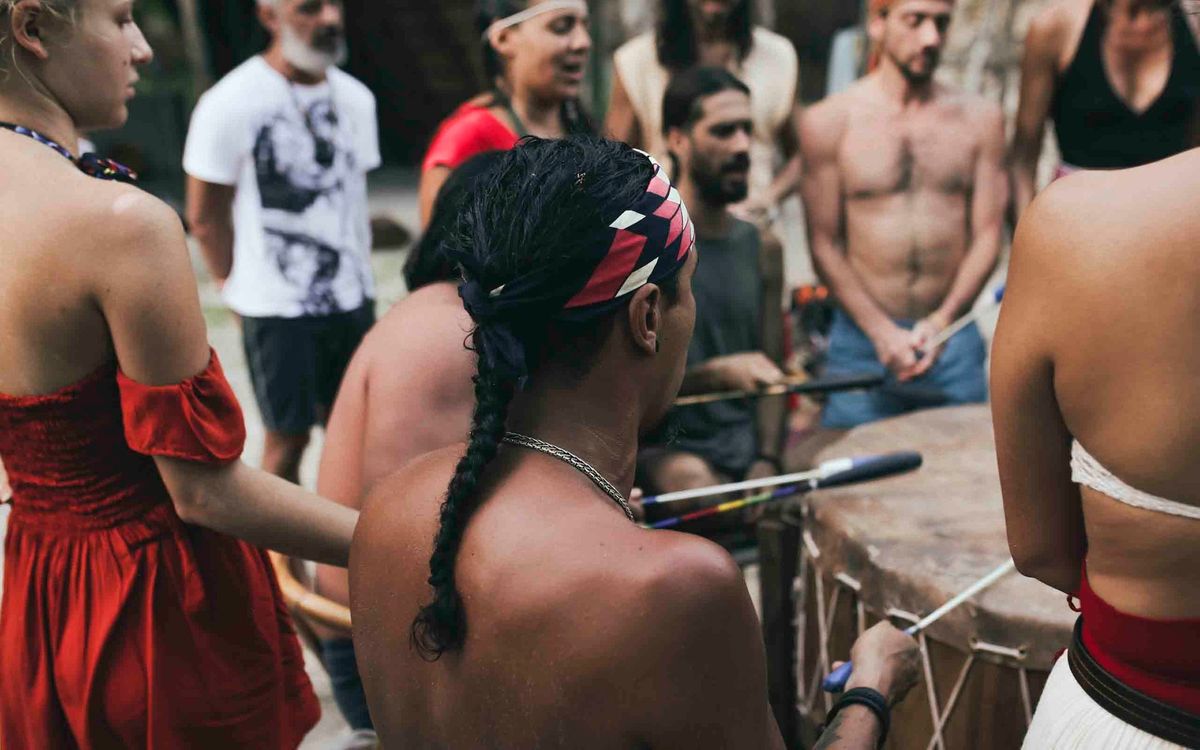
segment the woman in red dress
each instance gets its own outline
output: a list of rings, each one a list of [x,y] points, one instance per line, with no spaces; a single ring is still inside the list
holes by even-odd
[[[139,68],[153,55],[131,15],[131,0],[0,0],[0,163],[0,300],[0,449],[14,494],[4,552],[3,602],[0,606],[0,746],[7,748],[295,748],[320,715],[303,666],[300,648],[262,547],[344,566],[357,514],[239,463],[245,433],[240,409],[209,346],[180,221],[165,204],[123,182],[131,176],[117,164],[74,153],[75,133],[124,123]]]
[[[585,0],[479,0],[477,19],[482,41],[485,73],[494,89],[463,104],[440,125],[423,160],[419,191],[420,222],[423,229],[428,225],[436,196],[450,173],[469,158],[485,151],[510,149],[526,134],[555,139],[576,133],[593,133],[594,127],[578,102],[591,43],[588,31],[588,9]]]

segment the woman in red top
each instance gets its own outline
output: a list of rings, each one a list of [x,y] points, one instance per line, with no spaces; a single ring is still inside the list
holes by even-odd
[[[463,104],[439,126],[423,161],[419,192],[420,223],[427,227],[438,191],[451,172],[469,158],[485,151],[511,149],[525,134],[557,139],[573,133],[593,132],[593,125],[578,102],[591,43],[588,27],[588,9],[584,0],[479,0],[477,20],[482,37],[484,69],[494,89]]]
[[[14,494],[5,543],[3,601],[0,610],[0,746],[7,748],[296,748],[320,712],[303,667],[301,652],[264,551],[239,539],[301,557],[344,565],[357,514],[237,462],[245,436],[240,409],[209,346],[180,221],[165,204],[120,181],[130,176],[120,165],[74,153],[75,133],[122,124],[138,73],[153,55],[131,15],[131,0],[0,0],[0,164],[0,300],[0,449]]]

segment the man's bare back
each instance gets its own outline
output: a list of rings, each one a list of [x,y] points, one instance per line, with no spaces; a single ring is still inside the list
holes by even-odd
[[[323,496],[357,510],[373,484],[421,455],[462,441],[469,432],[473,402],[474,353],[464,346],[472,324],[462,306],[455,282],[439,282],[420,288],[396,304],[366,336],[347,369],[329,420],[316,489]],[[331,566],[317,566],[317,589],[323,596],[347,605],[349,601],[347,570]],[[316,627],[321,637],[334,637],[336,633]]]
[[[937,310],[947,295],[971,243],[972,207],[979,156],[993,138],[1003,135],[1000,108],[982,99],[935,85],[931,99],[908,109],[885,97],[875,81],[867,79],[815,106],[808,116],[813,128],[822,128],[833,149],[844,215],[843,240],[848,260],[873,300],[891,317],[918,320]]]
[[[488,473],[502,478],[470,520],[457,561],[456,584],[465,602],[468,627],[463,649],[424,661],[409,642],[409,626],[428,593],[428,561],[440,502],[463,448],[460,444],[425,456],[382,482],[370,496],[355,542],[352,566],[352,594],[360,667],[379,733],[399,746],[417,748],[554,748],[731,747],[757,733],[761,741],[744,747],[776,747],[761,686],[765,683],[765,662],[754,612],[738,567],[720,548],[694,536],[640,529],[575,469],[553,458],[503,447]]]

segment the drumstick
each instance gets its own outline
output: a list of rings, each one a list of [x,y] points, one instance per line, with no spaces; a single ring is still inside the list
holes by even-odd
[[[977,581],[915,624],[904,631],[907,635],[914,636],[939,620],[949,612],[984,590],[1015,569],[1015,562],[1010,559]],[[822,688],[828,692],[839,692],[843,690],[853,668],[852,661],[847,661],[824,678]]]
[[[847,458],[825,461],[816,469],[809,471],[680,491],[647,497],[642,500],[643,506],[647,506],[790,484],[807,484],[809,490],[865,480],[889,475],[918,468],[923,460],[919,453],[907,451],[854,458]]]
[[[921,466],[922,458],[919,453],[905,452],[858,459],[859,463],[843,471],[833,473],[825,477],[811,480],[806,484],[790,484],[753,496],[708,507],[679,516],[662,520],[646,526],[655,529],[667,528],[685,522],[772,501],[790,495],[836,486],[840,486],[884,477],[913,470]]]
[[[686,522],[697,519],[752,506],[795,494],[803,489],[802,485],[786,485],[751,497],[707,507],[693,512],[644,525],[645,528],[656,529],[668,528]]]
[[[872,388],[883,384],[885,379],[883,375],[864,373],[861,374],[841,375],[804,380],[796,378],[790,378],[785,382],[762,389],[751,391],[728,391],[680,397],[675,400],[674,406],[688,406],[728,400],[755,398],[784,395],[795,393],[806,394],[822,394],[850,390]]]
[[[972,323],[977,321],[984,313],[988,312],[1001,303],[1005,292],[1005,286],[1002,285],[991,294],[993,298],[990,303],[964,315],[931,338],[926,344],[926,350],[932,350],[944,344],[957,333]]]

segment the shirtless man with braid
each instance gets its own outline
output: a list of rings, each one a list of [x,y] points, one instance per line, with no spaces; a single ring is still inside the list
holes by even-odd
[[[823,417],[825,427],[846,428],[927,406],[986,401],[985,346],[976,326],[969,326],[940,347],[925,346],[933,336],[970,308],[995,266],[1001,242],[1002,216],[1007,197],[1003,117],[999,106],[938,84],[933,79],[955,4],[950,0],[873,0],[868,30],[880,61],[874,71],[849,89],[814,106],[801,118],[800,137],[805,166],[803,191],[814,265],[840,304],[830,336],[828,374],[874,371],[892,374],[901,384],[870,391],[831,395]]]

